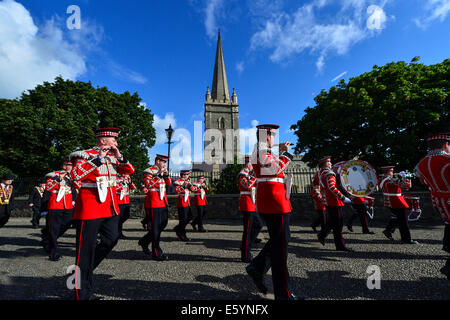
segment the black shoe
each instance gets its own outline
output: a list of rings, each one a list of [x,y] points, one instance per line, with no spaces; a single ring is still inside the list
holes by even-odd
[[[314,232],[317,232],[316,227],[312,225],[311,224],[311,228],[312,228]]]
[[[149,230],[147,228],[147,224],[143,221],[141,221],[142,226],[144,230]]]
[[[38,229],[39,227],[39,225],[33,224],[32,227],[34,229]]]
[[[394,240],[392,236],[392,233],[391,232],[387,230],[383,230],[383,234],[389,239],[393,241]]]
[[[347,229],[351,232],[353,232],[352,226],[348,225],[347,224]]]
[[[246,267],[246,271],[248,274],[252,279],[257,288],[264,294],[267,294],[267,288],[264,284],[264,275],[260,273],[259,273],[251,264]]]
[[[166,261],[168,260],[168,256],[165,254],[163,254],[159,256],[152,255],[152,260],[159,261]]]
[[[141,238],[138,242],[139,246],[141,246],[142,250],[143,250],[144,254],[148,255],[152,255],[152,254],[147,245],[143,244],[142,240]]]
[[[306,297],[297,296],[291,293],[289,298],[287,299],[290,300],[306,300]]]
[[[56,254],[54,255],[49,257],[49,260],[52,261],[57,261],[61,260],[62,256],[60,254]]]
[[[321,236],[319,235],[321,234],[317,234],[317,237],[320,243],[324,246],[325,246],[325,238]]]
[[[191,225],[194,231],[197,231],[197,228],[195,224],[193,223],[191,223]]]
[[[414,240],[404,241],[402,239],[401,243],[404,244],[419,244],[419,242]]]
[[[104,298],[100,296],[93,295],[88,299],[91,301],[104,300]]]
[[[447,277],[450,281],[450,265],[446,265],[440,269],[440,272],[446,276],[447,276]]]
[[[363,234],[371,234],[372,235],[376,233],[372,231],[371,231],[364,231]]]
[[[345,247],[343,248],[339,248],[335,250],[339,251],[352,252],[356,251],[350,248]]]
[[[243,262],[250,263],[252,259],[252,255],[250,254],[249,254],[246,256],[245,257],[242,253],[241,256],[241,261]]]

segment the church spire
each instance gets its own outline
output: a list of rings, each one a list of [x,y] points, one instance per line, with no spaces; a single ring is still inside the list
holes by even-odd
[[[229,101],[230,97],[228,84],[225,66],[223,51],[221,42],[220,29],[218,31],[218,37],[214,70],[213,81],[211,91],[211,96],[213,100],[225,101]]]

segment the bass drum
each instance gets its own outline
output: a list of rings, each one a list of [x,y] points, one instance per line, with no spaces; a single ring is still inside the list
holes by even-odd
[[[356,197],[363,197],[368,196],[375,192],[378,180],[375,169],[367,162],[360,160],[350,160],[337,163],[333,166],[333,170],[336,174],[339,189],[347,196]]]

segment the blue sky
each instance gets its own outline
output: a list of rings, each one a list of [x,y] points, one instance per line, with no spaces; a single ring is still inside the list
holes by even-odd
[[[170,123],[182,134],[193,133],[194,121],[202,121],[206,87],[211,85],[212,80],[218,28],[220,27],[229,86],[236,89],[240,106],[240,127],[251,133],[256,123],[275,123],[280,125],[280,140],[297,142],[289,127],[302,117],[304,108],[314,106],[314,97],[323,89],[327,90],[341,79],[345,80],[371,70],[373,66],[401,60],[409,62],[414,56],[421,56],[421,63],[433,64],[449,58],[450,0],[310,0],[304,1],[282,0],[208,0],[151,1],[61,0],[22,1],[4,0],[0,2],[0,97],[12,98],[44,81],[50,81],[60,74],[67,78],[91,82],[96,86],[105,86],[116,92],[138,92],[143,101],[156,117],[157,145],[150,150],[151,161],[155,153],[167,153],[163,130]],[[81,15],[81,29],[68,29],[66,21],[73,14],[65,12],[70,5],[78,5]],[[188,167],[185,163],[173,168]]]

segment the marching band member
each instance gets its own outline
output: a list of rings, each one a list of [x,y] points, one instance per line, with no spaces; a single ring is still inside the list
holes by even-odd
[[[355,250],[346,247],[342,234],[343,224],[343,220],[342,207],[346,204],[352,203],[350,202],[352,201],[340,192],[336,185],[336,175],[332,169],[331,158],[329,155],[319,160],[320,173],[319,174],[320,178],[319,179],[323,200],[324,198],[327,214],[327,222],[325,228],[321,229],[317,236],[319,241],[322,245],[325,245],[325,240],[331,229],[333,230],[334,242],[337,251],[346,251],[350,252]]]
[[[51,172],[45,176],[46,182],[46,190],[50,193],[47,206],[48,212],[45,231],[42,234],[42,244],[45,250],[49,255],[49,260],[54,261],[59,261],[62,257],[57,251],[57,239],[63,235],[69,228],[72,223],[73,215],[73,191],[73,181],[70,175],[73,166],[72,162],[67,160],[63,162],[62,170]]]
[[[312,196],[315,212],[316,210],[317,216],[313,222],[311,227],[315,233],[316,231],[316,227],[320,225],[323,230],[326,224],[327,219],[326,214],[326,209],[320,188],[320,169],[315,174],[313,180]]]
[[[254,176],[253,167],[250,161],[250,156],[245,156],[245,164],[243,169],[238,173],[238,184],[240,191],[239,209],[243,217],[243,233],[241,245],[241,261],[245,262],[249,262],[252,260],[251,249],[252,245],[254,244],[259,233],[263,226],[263,223],[260,216],[256,211],[255,203],[256,201],[256,177]]]
[[[178,212],[179,224],[174,227],[176,234],[181,241],[187,241],[191,240],[186,236],[186,225],[190,222],[192,218],[192,214],[190,201],[189,194],[194,190],[189,177],[190,170],[180,170],[180,179],[174,181],[175,191],[178,195],[177,204]]]
[[[15,191],[12,185],[13,180],[13,176],[9,174],[5,174],[1,179],[0,188],[0,228],[4,226],[8,221],[12,211],[14,208],[14,195]]]
[[[136,188],[135,184],[131,180],[130,176],[127,174],[122,175],[118,174],[116,179],[117,183],[117,189],[116,187],[117,193],[120,213],[119,228],[119,239],[126,239],[122,232],[125,221],[129,219],[130,215],[130,197],[129,199],[130,190],[135,190]]]
[[[424,158],[420,160],[415,169],[417,177],[419,177],[420,181],[429,188],[433,205],[440,214],[444,223],[444,227],[443,250],[450,253],[450,170],[450,133],[444,133],[430,136],[426,140],[430,151]],[[450,256],[449,256],[444,267],[440,270],[450,281]]]
[[[392,234],[395,230],[396,226],[398,225],[401,236],[401,242],[405,244],[417,244],[417,241],[411,239],[411,236],[408,224],[408,215],[407,210],[409,206],[401,194],[401,188],[411,188],[411,180],[407,179],[405,175],[399,174],[399,178],[394,178],[394,170],[395,166],[385,166],[381,168],[384,174],[384,178],[380,182],[379,187],[383,193],[383,201],[385,207],[389,207],[392,214],[386,227],[383,233],[388,239],[393,240]]]
[[[151,256],[153,260],[158,261],[168,260],[168,256],[164,254],[160,246],[160,237],[162,232],[168,223],[168,204],[166,188],[171,185],[171,180],[167,168],[165,167],[169,157],[163,155],[157,154],[155,158],[155,164],[144,171],[144,185],[147,190],[146,201],[148,208],[148,214],[149,220],[147,225],[148,227],[148,233],[141,238],[138,243],[142,248],[144,253]],[[151,253],[148,247],[151,241],[152,247]]]
[[[353,232],[353,227],[352,229],[354,219],[359,216],[360,221],[362,228],[363,234],[373,234],[375,233],[369,230],[367,214],[367,207],[365,203],[365,198],[363,197],[354,197],[350,200],[352,201],[351,205],[354,210],[354,212],[347,222],[347,227],[350,232]]]
[[[42,206],[43,202],[42,199],[44,194],[46,183],[45,181],[40,181],[38,186],[33,187],[30,193],[28,200],[28,205],[32,210],[32,218],[31,222],[34,229],[39,228],[39,223],[41,216],[41,212],[45,211],[43,207]]]
[[[134,168],[130,162],[119,152],[117,139],[121,130],[117,128],[102,128],[95,131],[97,145],[91,149],[73,152],[69,157],[75,162],[71,175],[74,180],[82,183],[76,202],[74,213],[74,218],[76,222],[76,255],[75,264],[77,268],[75,274],[75,299],[79,300],[94,299],[93,290],[93,271],[114,247],[118,240],[119,209],[116,188],[116,179],[117,173],[124,174],[133,174]],[[99,233],[101,241],[97,244]]]
[[[198,227],[198,232],[206,232],[203,226],[203,219],[206,213],[206,208],[207,202],[206,197],[206,193],[209,192],[209,189],[205,183],[205,180],[203,175],[197,177],[197,182],[193,184],[193,192],[195,196],[194,198],[194,202],[197,209],[197,215],[194,219],[191,225],[196,232]]]
[[[279,156],[273,154],[274,139],[278,125],[267,124],[257,126],[257,143],[251,159],[255,175],[257,179],[256,200],[256,210],[266,224],[270,237],[258,255],[252,259],[246,270],[261,293],[267,294],[267,288],[264,283],[264,276],[271,267],[275,299],[299,299],[291,291],[289,287],[289,275],[287,265],[288,252],[287,248],[290,235],[289,221],[292,209],[285,183],[284,172],[293,157],[288,151],[290,142],[279,143]]]

